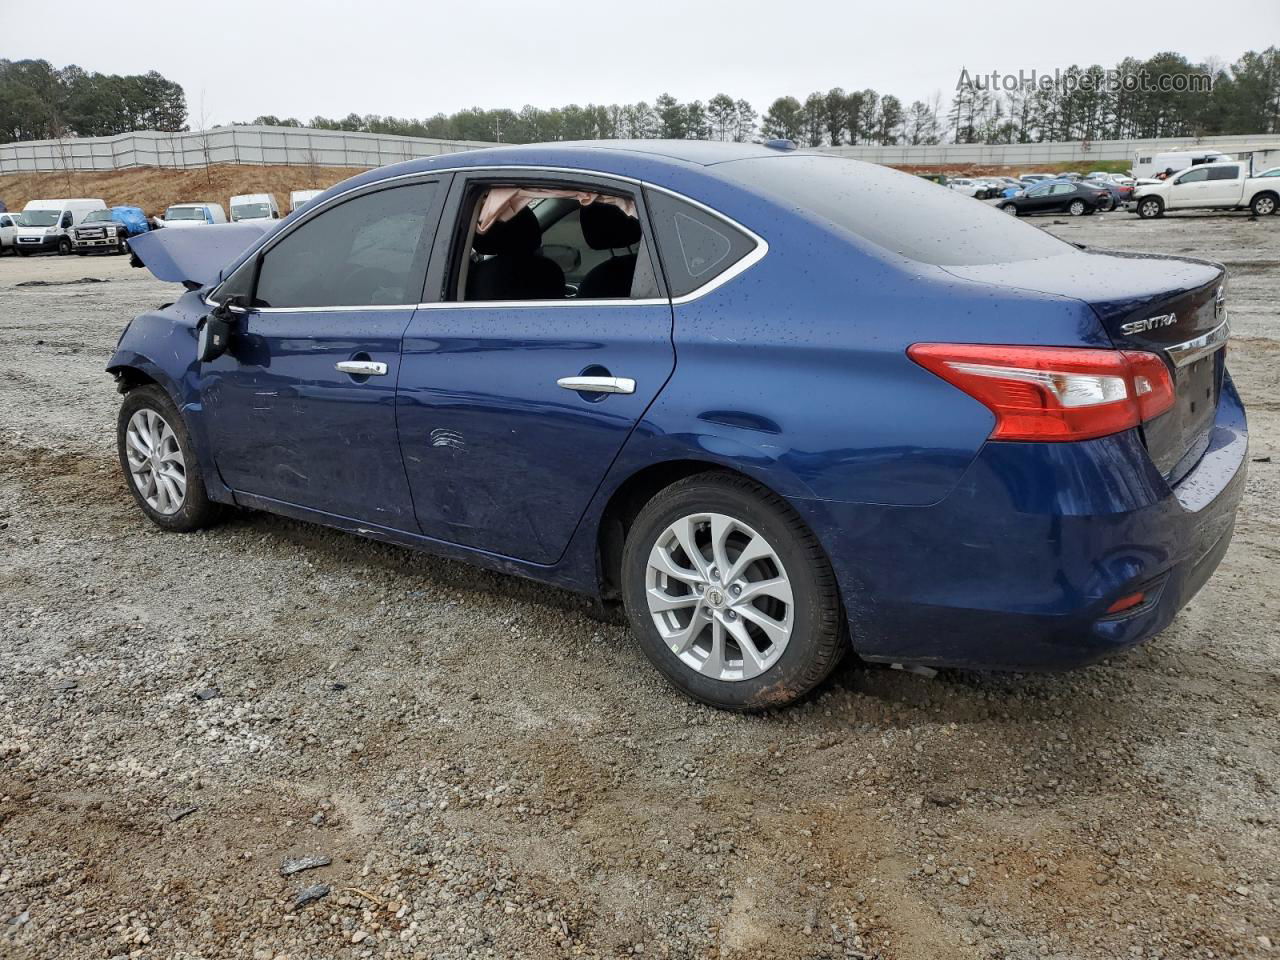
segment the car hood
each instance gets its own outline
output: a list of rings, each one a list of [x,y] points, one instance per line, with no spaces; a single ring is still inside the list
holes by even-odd
[[[275,221],[206,225],[202,230],[191,230],[164,228],[143,234],[130,241],[130,247],[136,260],[146,267],[160,280],[200,287],[213,285],[221,279],[221,272],[275,225]]]

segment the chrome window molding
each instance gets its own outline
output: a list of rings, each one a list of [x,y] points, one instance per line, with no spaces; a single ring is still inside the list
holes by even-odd
[[[1230,332],[1229,321],[1224,321],[1208,333],[1179,344],[1169,346],[1164,348],[1175,368],[1186,366],[1216,351],[1228,340]]]
[[[306,214],[287,230],[269,238],[254,254],[260,256],[301,226],[350,194],[383,185],[453,173],[525,172],[599,177],[665,193],[718,219],[751,238],[756,246],[737,262],[699,287],[680,297],[632,299],[481,301],[441,301],[397,306],[338,306],[254,308],[257,313],[310,312],[352,312],[368,310],[386,310],[496,307],[501,308],[564,306],[627,306],[682,305],[695,301],[730,281],[763,259],[770,247],[764,238],[735,220],[707,205],[669,188],[623,175],[587,169],[514,164],[477,167],[450,167],[410,173],[352,187],[318,205],[306,207]],[[221,305],[211,297],[225,282],[225,278],[202,300],[207,306],[214,307]]]

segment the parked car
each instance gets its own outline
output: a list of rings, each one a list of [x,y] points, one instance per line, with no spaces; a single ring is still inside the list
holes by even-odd
[[[54,250],[63,255],[71,253],[73,246],[71,230],[89,214],[105,208],[106,204],[100,199],[76,198],[66,199],[32,200],[23,209],[23,224],[18,230],[15,249],[21,255],[48,250]]]
[[[1046,180],[1055,179],[1055,175],[1043,173],[1029,173],[1021,176],[1020,179],[1024,184],[1040,182]]]
[[[1273,215],[1280,204],[1280,185],[1275,176],[1248,177],[1245,164],[1238,162],[1217,162],[1190,167],[1166,181],[1137,187],[1127,208],[1145,219],[1161,217],[1166,210],[1191,209],[1250,209],[1255,216]]]
[[[214,521],[222,504],[265,510],[555,584],[623,605],[642,651],[678,689],[724,709],[760,709],[788,703],[817,685],[849,648],[868,661],[1006,669],[1062,668],[1110,656],[1162,630],[1210,576],[1227,548],[1246,473],[1245,411],[1225,369],[1224,269],[1216,263],[1087,251],[911,175],[863,162],[742,144],[658,143],[609,147],[553,145],[483,149],[368,171],[334,187],[276,229],[234,223],[208,230],[249,247],[228,262],[181,230],[139,236],[134,252],[160,278],[196,288],[131,321],[107,367],[124,393],[117,424],[123,478],[143,514],[165,531],[193,531]]]
[[[113,219],[112,211],[105,208],[87,214],[77,226],[73,227],[70,234],[73,252],[82,256],[94,252],[104,252],[118,254],[128,252],[125,229]]]
[[[16,213],[0,212],[0,255],[15,251],[16,238],[21,221],[19,219],[21,215]]]
[[[1099,210],[1110,210],[1113,204],[1110,192],[1104,187],[1064,180],[1050,180],[1033,185],[1021,195],[1002,200],[998,208],[1008,214],[1025,215],[1048,213],[1067,213],[1073,216],[1091,214]]]
[[[323,192],[319,190],[296,190],[289,193],[290,212],[296,212]]]
[[[227,216],[221,204],[208,202],[190,202],[172,205],[166,209],[163,219],[165,227],[196,227],[227,222]]]
[[[239,195],[230,197],[230,206],[231,220],[235,222],[246,221],[279,219],[280,215],[279,207],[274,195],[266,193]]]
[[[969,197],[977,197],[981,194],[984,195],[988,192],[988,188],[986,184],[969,178],[950,178],[947,184],[948,188]]]

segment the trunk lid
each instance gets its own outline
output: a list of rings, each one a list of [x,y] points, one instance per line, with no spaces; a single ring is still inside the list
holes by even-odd
[[[1075,298],[1088,303],[1116,348],[1146,350],[1164,357],[1173,379],[1177,401],[1172,409],[1142,426],[1143,439],[1154,464],[1171,483],[1177,483],[1197,462],[1207,446],[1218,403],[1223,376],[1226,338],[1225,270],[1210,262],[1163,256],[1080,251],[1053,258],[1010,263],[946,267],[949,272],[969,280]]]

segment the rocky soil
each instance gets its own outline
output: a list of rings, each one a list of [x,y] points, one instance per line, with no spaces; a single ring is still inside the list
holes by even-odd
[[[290,521],[247,512],[196,536],[161,534],[131,503],[114,457],[114,386],[101,369],[128,317],[175,294],[119,259],[0,259],[0,845],[0,955],[9,958],[512,958],[611,957],[1081,960],[1252,957],[1280,954],[1280,449],[1280,217],[1180,216],[1150,223],[1109,215],[1039,224],[1090,246],[1202,254],[1230,266],[1231,368],[1252,415],[1251,475],[1234,542],[1218,574],[1160,638],[1108,663],[1059,677],[943,673],[931,679],[850,662],[805,705],[754,718],[723,714],[683,701],[650,669],[623,629],[589,619],[574,596]],[[110,283],[18,286],[90,276]]]

